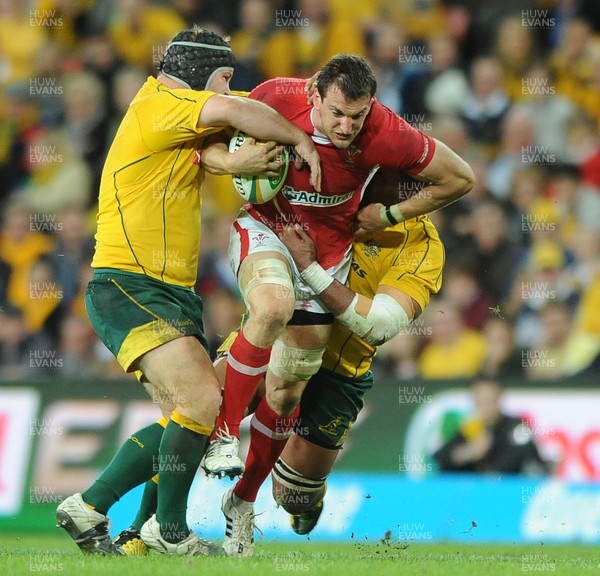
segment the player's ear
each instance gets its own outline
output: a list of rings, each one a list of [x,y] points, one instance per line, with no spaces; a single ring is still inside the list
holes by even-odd
[[[316,87],[315,89],[312,98],[313,105],[316,109],[320,109],[322,107],[322,103],[323,101],[320,93],[318,89]]]

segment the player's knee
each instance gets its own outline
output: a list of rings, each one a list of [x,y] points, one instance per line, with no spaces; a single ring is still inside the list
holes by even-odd
[[[263,332],[279,335],[292,316],[294,309],[294,300],[290,299],[278,298],[276,293],[269,298],[263,298],[258,302],[251,305],[250,317],[253,323],[259,326]]]
[[[292,468],[279,458],[274,466],[272,474],[272,494],[275,502],[290,514],[297,514],[312,508],[322,499],[325,492],[326,477],[315,479],[307,477],[297,470]]]
[[[184,413],[194,420],[207,425],[214,424],[219,411],[222,400],[221,388],[215,375],[205,372],[192,376],[184,372],[174,373],[170,383],[162,388],[164,395],[169,398],[175,410]]]
[[[209,427],[213,426],[218,415],[222,399],[221,394],[212,388],[207,388],[203,390],[197,390],[193,393],[187,392],[180,392],[175,395],[175,410],[184,414],[196,422]]]
[[[202,406],[205,411],[208,418],[216,421],[220,408],[222,400],[222,394],[220,388],[211,387],[206,389],[205,393],[202,395],[201,400]]]

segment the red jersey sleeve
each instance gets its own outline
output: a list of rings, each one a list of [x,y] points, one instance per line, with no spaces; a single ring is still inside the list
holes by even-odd
[[[425,169],[433,157],[435,150],[435,142],[433,138],[413,127],[400,116],[381,104],[375,101],[371,110],[366,136],[368,137],[367,157],[374,163],[386,168],[401,169],[414,177]]]

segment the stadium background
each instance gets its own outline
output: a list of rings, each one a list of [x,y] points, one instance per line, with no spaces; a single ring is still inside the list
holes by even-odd
[[[354,535],[381,535],[389,529],[400,540],[464,539],[490,541],[548,540],[598,542],[600,431],[597,417],[600,334],[600,5],[592,0],[359,0],[221,0],[157,2],[138,0],[3,0],[0,4],[0,424],[0,531],[45,530],[53,527],[53,509],[63,496],[84,487],[101,470],[123,438],[158,414],[134,381],[128,380],[95,337],[85,317],[81,294],[90,275],[96,196],[103,158],[129,101],[160,58],[169,37],[194,22],[229,35],[239,63],[232,86],[244,90],[271,76],[308,76],[329,57],[341,51],[364,54],[372,64],[379,82],[378,98],[420,129],[446,142],[473,166],[478,182],[468,197],[432,216],[446,245],[447,257],[444,287],[421,318],[381,351],[375,362],[376,386],[331,479],[326,514],[314,537],[347,539]],[[556,464],[551,478],[441,477],[428,455],[471,408],[464,385],[480,372],[507,384],[506,410],[527,420],[545,456]],[[242,305],[225,254],[229,226],[240,204],[226,177],[207,179],[204,192],[202,256],[196,289],[205,298],[207,330],[213,349],[238,321]],[[189,508],[204,534],[220,537],[221,512],[200,502],[218,503],[223,484],[200,477]],[[266,536],[291,538],[284,514],[269,503],[266,490],[259,501]],[[135,495],[111,513],[116,531],[125,526]],[[400,198],[411,191],[409,183],[398,190]]]

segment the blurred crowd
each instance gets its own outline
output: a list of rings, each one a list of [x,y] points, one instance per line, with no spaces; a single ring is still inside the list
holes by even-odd
[[[424,314],[393,341],[382,347],[374,365],[378,374],[401,378],[525,378],[537,381],[600,373],[600,3],[596,0],[195,0],[0,0],[0,379],[25,377],[122,378],[121,370],[95,336],[85,316],[83,293],[90,276],[97,193],[104,157],[129,102],[158,63],[170,36],[195,23],[229,36],[238,64],[231,87],[246,90],[275,75],[307,77],[338,51],[363,54],[373,66],[378,82],[378,99],[420,129],[447,143],[470,163],[478,177],[474,190],[461,201],[432,215],[447,249],[444,286]],[[208,177],[204,192],[203,234],[197,290],[204,298],[206,331],[213,351],[239,320],[243,307],[226,254],[230,226],[240,203],[227,177]]]

